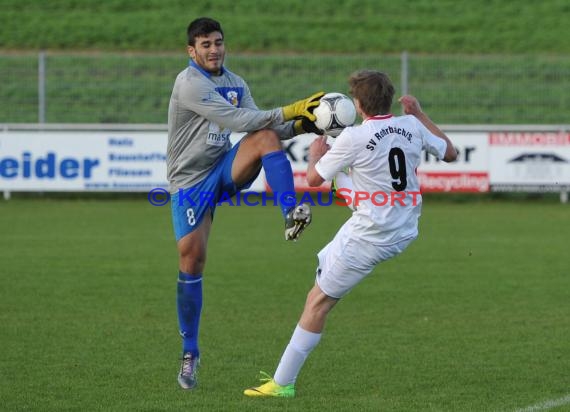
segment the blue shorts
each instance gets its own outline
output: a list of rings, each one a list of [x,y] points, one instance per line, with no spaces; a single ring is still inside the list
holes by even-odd
[[[232,165],[239,147],[239,141],[231,150],[224,154],[206,178],[194,186],[182,189],[172,195],[170,200],[171,206],[172,218],[176,241],[198,228],[208,210],[213,218],[216,205],[221,200],[226,200],[233,196],[240,190],[249,188],[258,175],[259,171],[245,184],[239,187],[235,183],[232,179],[231,174]]]

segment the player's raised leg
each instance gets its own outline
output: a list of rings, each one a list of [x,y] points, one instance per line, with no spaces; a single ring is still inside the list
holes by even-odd
[[[249,134],[242,139],[232,167],[232,177],[238,186],[247,182],[259,171],[260,165],[264,169],[268,183],[274,193],[285,219],[285,240],[297,240],[302,231],[311,223],[312,215],[309,205],[305,204],[296,205],[296,199],[293,176],[291,165],[282,148],[280,140],[274,131],[266,129]]]

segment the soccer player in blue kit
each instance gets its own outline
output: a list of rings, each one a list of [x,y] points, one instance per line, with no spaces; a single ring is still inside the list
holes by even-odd
[[[320,92],[286,106],[268,110],[258,110],[246,81],[223,66],[225,54],[224,35],[219,22],[203,16],[191,22],[187,29],[189,64],[176,78],[169,105],[168,122],[167,174],[171,196],[172,217],[179,256],[179,267],[177,301],[179,328],[183,343],[182,360],[178,380],[181,388],[190,389],[196,387],[200,353],[198,343],[198,336],[202,303],[202,280],[206,259],[207,244],[216,203],[250,186],[263,167],[267,180],[277,199],[285,221],[285,240],[297,240],[300,234],[311,221],[311,210],[307,204],[296,205],[292,169],[280,141],[302,133],[319,132],[312,122],[316,119],[312,113],[324,93]],[[229,138],[231,132],[246,132],[245,136],[232,147]]]

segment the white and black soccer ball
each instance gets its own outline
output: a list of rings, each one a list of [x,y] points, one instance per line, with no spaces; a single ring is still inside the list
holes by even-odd
[[[333,137],[338,136],[345,127],[351,126],[355,123],[356,117],[356,109],[352,100],[347,96],[341,93],[333,92],[324,95],[320,100],[320,104],[314,109],[313,113],[316,117],[315,123],[316,127],[324,131],[324,134]]]

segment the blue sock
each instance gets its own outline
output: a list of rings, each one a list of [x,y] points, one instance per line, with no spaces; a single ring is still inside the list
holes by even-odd
[[[262,163],[266,176],[267,181],[272,190],[276,195],[284,217],[287,214],[288,210],[295,206],[296,201],[293,174],[291,165],[286,156],[284,151],[280,150],[266,154],[262,158]]]
[[[198,338],[199,327],[202,303],[202,274],[195,275],[179,272],[177,288],[177,304],[180,333],[183,339],[183,353],[191,352],[194,357],[199,357]]]

